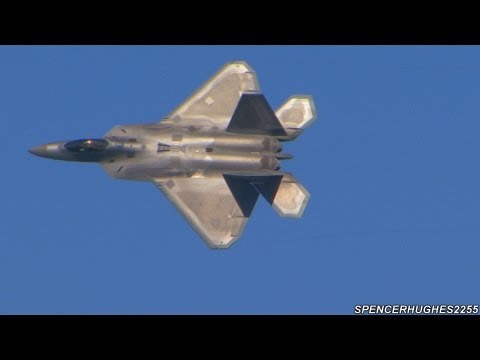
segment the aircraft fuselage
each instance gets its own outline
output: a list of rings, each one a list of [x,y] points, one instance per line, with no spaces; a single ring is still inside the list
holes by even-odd
[[[104,138],[54,142],[32,148],[30,152],[39,156],[57,160],[101,163],[112,177],[120,179],[144,181],[166,177],[177,176],[193,177],[215,172],[223,173],[228,172],[235,173],[280,170],[279,159],[289,159],[289,155],[281,153],[281,143],[276,137],[262,135],[232,134],[217,131],[211,128],[190,128],[182,129],[154,124],[146,125],[119,125],[110,130]]]
[[[295,140],[317,117],[313,97],[306,95],[296,95],[289,97],[275,112],[261,92],[255,71],[244,61],[236,61],[226,64],[189,97],[159,122],[148,124],[115,126],[101,138],[95,138],[56,142],[31,148],[29,152],[42,157],[59,160],[98,163],[113,178],[151,182],[160,190],[210,248],[228,248],[240,237],[260,195],[264,198],[281,217],[301,218],[311,195],[290,172],[280,172],[280,160],[293,158],[281,152],[283,142]]]

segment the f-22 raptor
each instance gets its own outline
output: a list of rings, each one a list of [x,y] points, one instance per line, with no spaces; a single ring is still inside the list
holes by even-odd
[[[282,143],[293,140],[317,118],[312,96],[292,96],[274,112],[261,92],[255,72],[246,62],[238,61],[226,64],[183,103],[161,121],[148,124],[115,126],[101,138],[93,138],[70,141],[60,141],[34,147],[28,151],[38,156],[58,160],[99,163],[112,178],[152,182],[170,201],[210,248],[228,248],[240,237],[260,194],[270,203],[280,216],[298,218],[302,216],[311,194],[290,173],[280,171],[280,162],[293,156],[282,152]]]

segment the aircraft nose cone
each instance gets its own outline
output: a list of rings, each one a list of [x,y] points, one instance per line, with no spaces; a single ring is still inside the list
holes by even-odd
[[[31,153],[37,156],[44,157],[48,156],[47,155],[47,149],[46,145],[38,145],[40,146],[36,146],[28,150]]]

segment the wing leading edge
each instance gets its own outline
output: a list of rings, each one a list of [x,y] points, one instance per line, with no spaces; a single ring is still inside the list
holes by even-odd
[[[272,205],[282,181],[284,175],[251,175],[247,176],[228,174],[219,174],[210,177],[202,178],[180,178],[174,177],[156,181],[156,185],[206,243],[210,248],[228,248],[240,237],[251,214],[260,194]]]
[[[181,126],[215,126],[223,130],[227,127],[233,113],[243,93],[259,92],[260,89],[256,75],[254,71],[246,62],[239,61],[227,63],[224,67],[223,67],[207,81],[185,101],[164,119],[162,120],[162,124],[167,124]]]
[[[232,180],[227,180],[220,174],[206,178],[172,178],[155,182],[157,186],[205,242],[210,248],[228,248],[240,237],[258,198],[258,193],[251,185]]]

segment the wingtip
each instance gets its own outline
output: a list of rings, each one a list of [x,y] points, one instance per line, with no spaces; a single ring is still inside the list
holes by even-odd
[[[235,61],[231,61],[227,63],[226,63],[225,67],[232,66],[243,66],[249,72],[254,72],[253,68],[245,61],[243,60],[233,60]]]
[[[232,237],[231,239],[225,242],[221,241],[216,241],[212,242],[210,238],[208,240],[204,238],[206,244],[210,249],[215,250],[225,250],[231,247],[239,238],[240,237]]]

